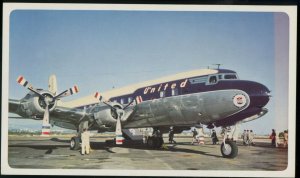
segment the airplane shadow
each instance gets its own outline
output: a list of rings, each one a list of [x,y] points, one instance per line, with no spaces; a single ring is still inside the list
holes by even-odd
[[[209,154],[208,152],[201,151],[188,149],[184,148],[179,148],[176,146],[181,144],[184,145],[191,145],[191,143],[183,143],[172,145],[166,145],[167,149],[162,148],[156,149],[149,148],[147,145],[140,143],[126,143],[120,146],[119,145],[109,144],[102,142],[91,142],[90,144],[92,149],[96,150],[105,148],[104,149],[107,151],[111,153],[116,153],[110,150],[115,147],[125,148],[128,148],[144,150],[158,150],[166,152],[182,152],[186,153],[199,154],[203,155],[216,157],[218,158],[222,158],[222,156],[218,155]]]
[[[218,158],[222,158],[222,156],[218,155],[210,154],[207,152],[196,150],[192,150],[184,148],[174,148],[177,146],[168,146],[168,150],[172,152],[183,152],[188,153],[199,154],[203,155],[210,156]]]
[[[139,142],[133,143],[135,142],[128,142],[122,145],[116,145],[111,142],[105,143],[107,142],[97,142],[91,141],[90,143],[91,149],[96,150],[102,150],[106,151],[110,153],[117,153],[113,151],[112,152],[112,148],[118,147],[123,148],[128,148],[144,150],[158,150],[166,152],[179,152],[197,154],[205,155],[214,157],[219,158],[223,157],[219,155],[210,154],[207,152],[198,150],[194,150],[185,148],[180,148],[176,146],[179,145],[190,145],[192,146],[190,142],[182,142],[171,145],[167,144],[165,148],[161,148],[157,149],[150,148],[146,145]],[[45,154],[52,154],[54,149],[55,150],[61,148],[68,148],[69,146],[70,140],[66,140],[57,138],[51,138],[50,140],[54,142],[63,143],[65,144],[58,144],[48,145],[40,143],[39,144],[31,145],[9,145],[9,147],[25,147],[38,150],[45,150]],[[212,146],[208,144],[204,146]],[[69,150],[72,151],[79,151],[77,150]]]
[[[62,140],[58,138],[54,137],[56,138],[51,138],[50,140],[52,141],[64,143],[70,143],[70,140]]]

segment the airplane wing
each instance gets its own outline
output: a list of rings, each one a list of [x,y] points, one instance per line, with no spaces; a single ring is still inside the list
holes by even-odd
[[[10,99],[9,100],[9,112],[12,113],[16,113],[18,109],[20,106],[20,100]]]
[[[87,120],[86,114],[83,109],[69,108],[60,106],[56,106],[54,110],[51,113],[50,121],[55,123],[57,126],[69,129],[73,129],[76,130],[78,125],[81,121]],[[32,116],[31,118],[27,116],[26,112],[30,112],[30,108],[24,109],[26,107],[26,103],[21,103],[21,100],[9,99],[9,111],[10,113],[14,113],[19,115],[22,117],[11,117],[9,118],[28,119],[28,118],[33,119],[42,120],[44,116],[35,116],[37,117]]]

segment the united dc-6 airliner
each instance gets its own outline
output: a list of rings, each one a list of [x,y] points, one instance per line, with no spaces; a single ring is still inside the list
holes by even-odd
[[[79,149],[80,145],[80,135],[85,127],[90,130],[98,130],[98,132],[112,131],[116,132],[115,144],[122,144],[124,140],[123,134],[125,129],[136,128],[153,128],[153,135],[147,138],[147,146],[154,148],[161,147],[162,141],[161,133],[168,132],[171,125],[177,133],[198,125],[207,125],[208,128],[220,127],[227,128],[230,126],[234,126],[239,123],[251,121],[260,117],[269,112],[264,106],[268,103],[270,96],[270,92],[268,88],[262,84],[252,81],[244,80],[240,80],[236,72],[232,70],[222,69],[202,69],[189,71],[176,74],[119,88],[104,92],[94,94],[75,100],[68,102],[61,102],[62,98],[73,94],[79,91],[77,85],[58,94],[57,91],[57,84],[55,75],[50,76],[48,90],[34,88],[23,76],[18,77],[17,82],[31,91],[21,100],[9,99],[9,112],[18,114],[24,118],[38,119],[43,120],[42,131],[42,135],[49,135],[51,125],[69,129],[77,130],[79,136],[74,136],[71,140],[70,145],[71,149]],[[224,138],[221,145],[221,152],[224,158],[233,158],[238,154],[238,149],[234,140],[229,140]]]

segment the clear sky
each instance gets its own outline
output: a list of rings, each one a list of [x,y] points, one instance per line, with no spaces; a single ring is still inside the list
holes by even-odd
[[[36,87],[46,89],[49,75],[56,74],[58,82],[58,90],[62,91],[77,84],[80,90],[79,94],[66,98],[70,100],[88,95],[97,91],[103,91],[129,84],[189,70],[204,68],[211,64],[220,63],[222,68],[230,69],[236,71],[241,79],[256,81],[266,85],[271,91],[275,91],[275,22],[274,13],[232,12],[189,12],[155,11],[88,11],[21,10],[12,12],[10,19],[10,45],[9,74],[9,98],[18,99],[24,97],[27,91],[16,83],[16,78],[21,74]],[[256,133],[263,134],[269,133],[273,127],[281,131],[287,128],[287,119],[276,120],[274,98],[284,96],[278,94],[272,98],[267,106],[269,113],[258,120],[242,125],[242,129],[253,129]],[[30,124],[36,124],[40,128],[40,121],[22,120]],[[17,120],[11,120],[9,125],[18,126]],[[284,116],[286,108],[280,107]]]

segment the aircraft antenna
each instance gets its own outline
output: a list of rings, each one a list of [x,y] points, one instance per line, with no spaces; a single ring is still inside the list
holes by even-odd
[[[218,70],[221,64],[213,64],[211,65],[216,65],[217,67]]]

